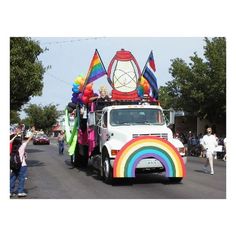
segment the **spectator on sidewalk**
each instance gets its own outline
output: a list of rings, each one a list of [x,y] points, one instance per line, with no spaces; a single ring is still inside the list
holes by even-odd
[[[13,141],[18,137],[19,139],[19,136],[21,140],[21,132],[19,131],[17,131],[16,134],[14,134],[10,135],[10,155],[12,153]]]
[[[58,140],[59,154],[62,154],[63,156],[64,149],[64,145],[65,135],[64,131],[63,132],[62,130],[58,136]]]
[[[25,150],[27,145],[32,138],[34,133],[34,129],[33,132],[31,136],[24,142],[22,143],[21,139],[19,138],[15,138],[13,141],[12,146],[12,150],[11,155],[13,156],[17,154],[19,155],[21,162],[21,166],[19,170],[11,170],[10,179],[10,197],[15,196],[15,184],[17,179],[19,181],[18,186],[17,196],[20,197],[24,197],[28,195],[24,192],[25,177],[26,179],[27,172],[26,155]]]
[[[203,146],[205,151],[206,151],[206,157],[207,159],[205,164],[203,168],[205,172],[208,172],[207,168],[209,164],[210,166],[210,174],[212,175],[214,174],[214,170],[213,163],[215,149],[217,146],[218,144],[215,135],[212,135],[212,129],[213,128],[209,127],[207,129],[207,133],[208,134],[204,135],[202,143]]]
[[[226,145],[227,147],[226,143],[227,145],[227,141],[225,137],[223,141],[224,145],[225,155],[224,154],[223,160],[226,161],[227,155],[227,150]]]
[[[200,156],[198,157],[202,158],[205,158],[206,157],[206,153],[204,149],[203,142],[203,136],[200,132],[199,138],[199,142],[201,153],[200,151]]]

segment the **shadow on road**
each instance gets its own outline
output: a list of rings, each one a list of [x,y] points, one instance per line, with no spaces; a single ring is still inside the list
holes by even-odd
[[[86,168],[78,167],[74,167],[71,163],[71,161],[67,159],[66,161],[65,159],[65,163],[68,167],[69,165],[69,169],[75,169],[79,171],[83,172],[88,176],[90,176],[97,180],[102,180],[102,179],[97,170],[92,167],[93,166],[88,165],[88,167]]]
[[[204,170],[193,170],[196,172],[205,174],[209,174],[209,172],[205,172]]]
[[[36,149],[27,149],[27,153],[31,153],[44,152],[44,150]]]
[[[136,178],[119,178],[113,179],[113,186],[127,186],[139,184],[154,184],[152,183],[159,184],[157,183],[167,185],[181,184],[181,181],[180,183],[176,183],[170,182],[168,178],[167,178],[162,174],[163,175],[157,174],[138,174],[137,173]],[[88,176],[90,176],[96,180],[101,181],[103,180],[102,175],[101,177],[99,171],[95,169],[90,165],[89,164],[87,168],[74,167],[68,159],[64,161],[66,165],[69,166],[69,169],[75,169],[79,171],[83,172]]]
[[[28,160],[27,163],[28,167],[38,167],[45,166],[44,162],[39,161],[35,160]]]

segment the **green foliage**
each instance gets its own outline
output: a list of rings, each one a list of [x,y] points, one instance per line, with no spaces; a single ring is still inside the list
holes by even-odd
[[[214,38],[211,40],[205,38],[206,45],[204,48],[204,53],[205,59],[198,57],[197,53],[190,57],[191,62],[188,64],[183,60],[179,58],[173,59],[170,69],[170,72],[174,79],[166,83],[166,86],[160,88],[160,101],[168,108],[180,109],[188,112],[192,115],[202,118],[206,118],[211,121],[224,121],[226,116],[226,43],[225,38]]]
[[[30,104],[27,108],[24,109],[28,117],[27,118],[27,122],[29,126],[33,126],[33,124],[36,128],[37,129],[42,129],[47,132],[50,132],[52,128],[52,127],[56,122],[59,116],[59,112],[57,110],[57,106],[55,105],[49,104],[51,105],[43,106],[34,104]]]
[[[10,109],[12,110],[19,111],[23,105],[29,101],[31,96],[36,96],[41,95],[43,86],[43,75],[46,69],[44,68],[42,64],[38,59],[38,57],[44,50],[40,47],[38,43],[34,41],[29,38],[21,37],[11,37],[10,40]]]
[[[20,122],[20,116],[18,112],[16,111],[10,111],[10,124],[15,124]]]

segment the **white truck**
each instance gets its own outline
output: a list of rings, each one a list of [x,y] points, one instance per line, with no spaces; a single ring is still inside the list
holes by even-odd
[[[119,152],[127,143],[136,138],[149,136],[154,137],[158,137],[164,140],[168,140],[178,151],[182,159],[184,164],[186,164],[187,160],[185,153],[185,148],[180,140],[173,138],[173,133],[167,126],[165,118],[161,106],[140,101],[132,102],[111,102],[103,104],[102,110],[96,110],[89,112],[87,121],[80,121],[80,137],[84,136],[82,131],[86,132],[85,139],[87,140],[79,140],[74,157],[74,164],[80,166],[87,167],[89,158],[94,168],[98,169],[105,183],[111,183],[113,180],[113,169],[115,159]],[[163,163],[151,156],[139,160],[135,171],[160,172],[166,171]],[[182,181],[182,177],[178,177],[174,178],[169,178],[173,181],[178,182]],[[81,127],[84,122],[85,128]],[[92,131],[93,135],[88,134]]]
[[[185,149],[180,140],[173,138],[172,132],[167,126],[162,109],[154,93],[150,97],[150,92],[144,84],[145,78],[141,76],[141,71],[137,62],[131,52],[122,49],[115,54],[108,67],[107,77],[112,89],[111,101],[97,101],[87,105],[88,116],[81,117],[80,109],[77,104],[78,130],[78,141],[72,158],[72,162],[76,165],[86,167],[89,159],[94,167],[98,169],[103,178],[106,183],[112,182],[113,178],[134,177],[136,172],[141,170],[161,172],[165,171],[167,177],[173,181],[178,182],[182,180],[186,173],[185,166],[186,160]],[[143,89],[143,95],[138,93]],[[152,60],[152,68],[154,62]]]

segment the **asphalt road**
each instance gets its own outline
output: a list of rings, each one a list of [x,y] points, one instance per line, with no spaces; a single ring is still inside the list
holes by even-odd
[[[103,182],[96,171],[91,166],[86,170],[80,170],[71,166],[69,157],[66,153],[63,156],[58,154],[57,145],[54,140],[50,145],[35,145],[29,144],[27,148],[28,156],[28,179],[26,180],[25,189],[28,194],[26,198],[35,199],[226,199],[226,163],[221,160],[214,160],[215,175],[210,175],[203,172],[202,167],[205,159],[194,157],[189,157],[187,165],[187,177],[179,184],[170,184],[165,177],[157,174],[139,174],[136,179],[119,181],[114,185],[108,185]]]

